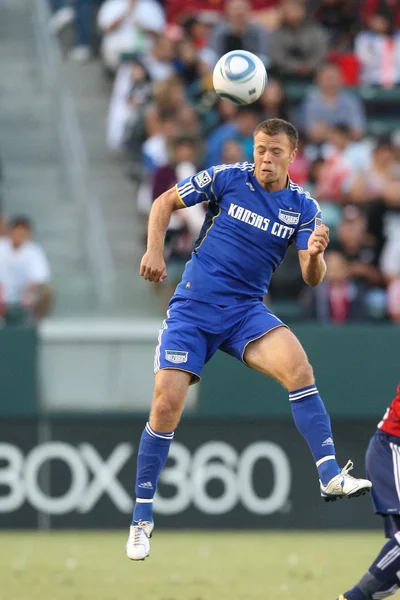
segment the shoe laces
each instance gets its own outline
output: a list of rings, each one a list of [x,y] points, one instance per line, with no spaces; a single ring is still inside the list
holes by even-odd
[[[141,543],[141,537],[144,532],[142,528],[138,525],[134,527],[134,535],[133,544],[136,545],[140,545]]]
[[[353,468],[353,463],[350,459],[346,464],[341,471],[341,474],[344,475],[348,475],[349,471],[351,471]]]
[[[141,538],[142,534],[146,536],[146,533],[144,527],[149,523],[145,521],[139,521],[134,527],[134,537],[133,541],[134,545],[138,545],[142,543]]]

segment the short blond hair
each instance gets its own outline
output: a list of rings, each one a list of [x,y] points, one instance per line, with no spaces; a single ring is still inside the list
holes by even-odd
[[[287,136],[293,148],[296,149],[298,144],[299,138],[298,132],[296,128],[289,122],[283,119],[277,118],[270,118],[272,119],[265,120],[260,123],[257,126],[254,131],[254,137],[257,133],[262,132],[269,136],[274,136],[283,133]]]

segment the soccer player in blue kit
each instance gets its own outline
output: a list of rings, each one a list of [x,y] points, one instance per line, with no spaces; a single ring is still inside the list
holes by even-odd
[[[325,273],[324,251],[329,243],[329,229],[322,223],[319,205],[303,189],[289,179],[288,168],[297,153],[298,132],[293,125],[281,119],[270,119],[259,124],[254,132],[254,164],[246,162],[212,167],[182,181],[155,200],[149,217],[147,250],[140,265],[140,274],[148,281],[162,282],[167,275],[163,254],[164,237],[172,212],[207,200],[208,211],[191,257],[169,306],[159,337],[155,355],[155,386],[150,417],[140,440],[135,488],[136,500],[126,551],[131,560],[144,560],[150,551],[149,541],[154,525],[152,513],[154,495],[160,473],[165,463],[183,408],[188,386],[199,382],[204,365],[219,349],[242,361],[249,367],[275,379],[287,389],[296,426],[309,445],[319,475],[321,496],[330,501],[342,496],[355,497],[370,490],[371,482],[350,476],[351,461],[341,470],[337,462],[329,417],[316,387],[313,372],[303,348],[293,332],[262,303],[272,275],[281,262],[290,244],[296,242],[302,275],[307,285],[316,286],[323,280]]]

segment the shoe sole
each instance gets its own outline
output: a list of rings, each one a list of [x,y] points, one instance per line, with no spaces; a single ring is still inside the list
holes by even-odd
[[[128,556],[126,557],[133,562],[141,562],[145,560],[145,559],[150,557],[150,552],[149,554],[144,557],[145,558],[139,559],[133,559]]]
[[[322,495],[323,500],[326,502],[333,502],[337,500],[338,499],[346,498],[350,499],[359,497],[360,496],[365,495],[369,493],[371,489],[370,487],[366,488],[363,488],[352,494],[344,495],[338,495],[326,496]]]

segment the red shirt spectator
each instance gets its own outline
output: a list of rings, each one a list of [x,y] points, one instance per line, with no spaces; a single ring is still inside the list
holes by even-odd
[[[396,28],[400,28],[400,2],[397,0],[364,0],[363,5],[361,11],[362,22],[366,25],[371,17],[380,12],[384,12],[390,16],[395,24]]]
[[[167,13],[167,18],[168,22],[174,21],[181,22],[186,17],[192,15],[197,15],[200,13],[216,13],[216,16],[222,14],[224,10],[225,0],[169,0],[166,7]],[[253,11],[263,10],[277,6],[280,2],[280,0],[251,0],[251,6]]]

